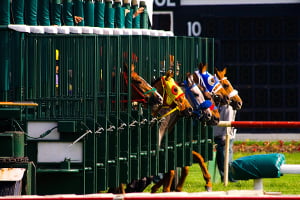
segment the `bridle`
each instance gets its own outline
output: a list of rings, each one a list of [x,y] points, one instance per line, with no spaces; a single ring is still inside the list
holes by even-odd
[[[164,101],[162,108],[171,108],[171,105],[175,103],[174,102],[184,95],[184,93],[181,89],[176,83],[173,78],[169,78],[169,80],[166,80],[166,76],[162,76],[161,79],[163,90],[163,103]],[[177,110],[180,111],[180,109],[178,105],[176,105],[175,108],[171,109],[170,111],[159,117],[157,118],[159,119],[163,118],[169,115]]]
[[[212,95],[216,95],[216,94],[222,87],[221,83],[220,82],[216,77],[212,75],[208,72],[206,70],[206,73],[201,73],[199,69],[199,73],[204,84],[206,88]]]
[[[235,89],[233,89],[228,95],[229,99],[230,99],[235,96],[238,95],[238,91]],[[231,85],[230,81],[226,78],[228,77],[224,77],[219,81],[221,82],[225,80],[227,80],[230,85]]]
[[[208,108],[211,110],[217,109],[216,108],[210,100],[205,100],[201,103],[199,103],[195,97],[193,92],[192,91],[193,88],[198,86],[197,85],[196,83],[193,83],[190,87],[187,81],[185,81],[187,80],[183,81],[185,89],[185,93],[192,102],[194,105],[193,113],[198,117],[201,118],[203,112],[202,111]]]
[[[150,93],[152,96],[157,91],[154,87],[149,90],[148,90],[145,92],[141,91],[141,89],[136,86],[133,82],[132,80],[131,85],[132,89],[141,97],[137,99],[132,99],[131,102],[136,102],[147,103],[146,99],[146,95]],[[128,87],[128,74],[125,72],[123,72],[123,77],[125,81],[125,83]]]

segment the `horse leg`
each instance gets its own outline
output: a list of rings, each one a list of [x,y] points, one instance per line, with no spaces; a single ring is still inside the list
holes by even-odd
[[[184,166],[186,167],[182,167],[181,176],[176,187],[176,191],[178,192],[182,192],[183,186],[187,176],[189,172],[189,166]]]
[[[194,151],[192,151],[193,158],[197,161],[200,167],[204,178],[206,182],[205,188],[208,192],[212,191],[212,186],[211,177],[207,169],[206,165],[202,156],[198,153]]]
[[[108,193],[119,194],[125,194],[125,189],[124,184],[121,183],[119,186],[120,187],[113,188],[115,187],[110,187],[108,191]]]
[[[173,182],[173,180],[175,176],[175,170],[170,170],[168,173],[168,175],[166,179],[163,183],[163,192],[169,192],[171,191],[171,187]]]
[[[164,174],[163,178],[158,181],[160,182],[158,182],[153,186],[151,188],[151,193],[156,193],[158,190],[163,184],[166,178],[167,174]]]

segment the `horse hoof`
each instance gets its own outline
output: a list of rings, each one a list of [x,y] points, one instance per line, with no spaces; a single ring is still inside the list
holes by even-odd
[[[151,189],[151,193],[156,193],[158,190],[158,188],[152,187]]]
[[[205,190],[208,192],[212,192],[212,187],[206,186],[205,185]]]

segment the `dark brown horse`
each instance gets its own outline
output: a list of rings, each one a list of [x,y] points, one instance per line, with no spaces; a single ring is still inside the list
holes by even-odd
[[[133,64],[131,65],[130,70],[130,81],[128,76],[129,73],[127,64],[124,64],[123,67],[122,77],[121,78],[124,82],[127,87],[128,87],[129,82],[132,82],[131,83],[131,101],[133,104],[138,103],[149,104],[154,106],[155,107],[159,107],[162,105],[163,101],[163,97],[157,92],[156,88],[153,87],[133,70],[135,70],[135,65]],[[111,193],[125,193],[125,189],[124,184],[120,184],[119,187],[115,188],[109,188],[108,192]],[[125,104],[127,100],[126,99],[123,103],[125,102]]]
[[[157,92],[156,88],[152,87],[151,85],[135,72],[135,65],[131,63],[130,71],[131,69],[131,86],[132,92],[131,97],[133,102],[137,102],[148,103],[151,105],[160,105],[163,103],[163,99],[161,95]],[[127,86],[129,81],[128,76],[128,67],[126,63],[124,63],[124,70],[122,74],[125,82]]]

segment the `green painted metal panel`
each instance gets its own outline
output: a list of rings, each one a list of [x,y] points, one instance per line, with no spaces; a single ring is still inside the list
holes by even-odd
[[[1,146],[0,150],[1,154],[0,157],[24,157],[24,133],[22,132],[11,132],[9,133],[0,133],[1,143],[0,147]]]
[[[14,155],[14,138],[13,134],[2,134],[4,133],[0,134],[1,141],[0,150],[1,154],[0,156],[3,157],[13,157]]]
[[[10,68],[9,61],[10,58],[9,51],[7,51],[9,44],[9,33],[8,31],[4,29],[5,30],[0,30],[1,42],[0,41],[1,55],[2,55],[0,59],[1,69],[0,68],[1,73],[0,88],[0,92],[1,90],[0,96],[2,101],[7,101],[8,97],[9,83],[9,66]]]

